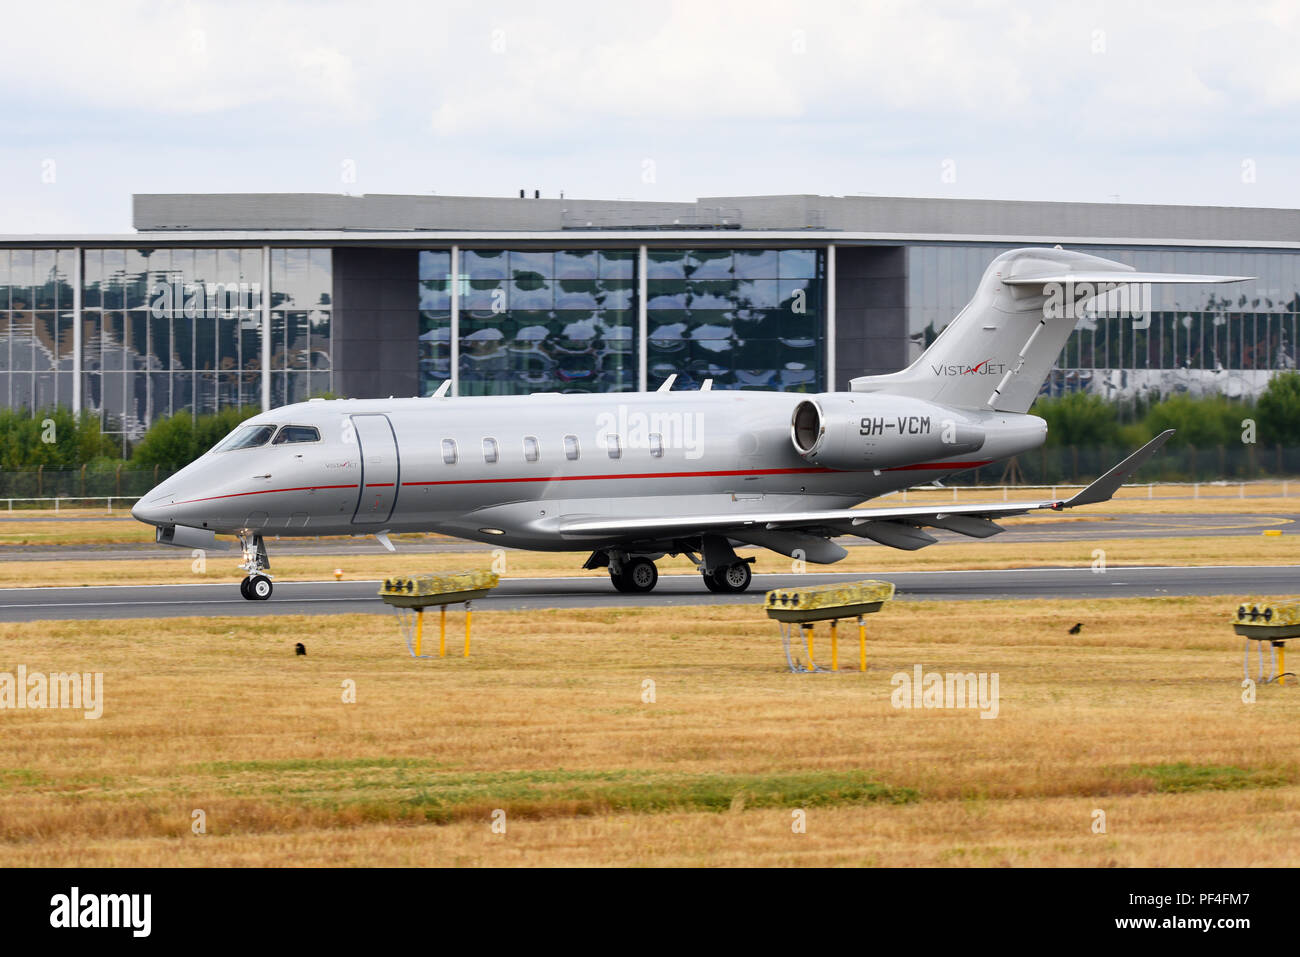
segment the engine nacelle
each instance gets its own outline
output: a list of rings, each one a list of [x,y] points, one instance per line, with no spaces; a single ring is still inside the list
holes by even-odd
[[[878,470],[979,451],[985,441],[985,430],[956,411],[916,399],[865,393],[825,393],[799,403],[794,410],[790,431],[795,449],[808,463],[836,470]]]

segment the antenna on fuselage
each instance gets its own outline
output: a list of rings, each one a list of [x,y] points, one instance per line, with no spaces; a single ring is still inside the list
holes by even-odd
[[[436,398],[446,397],[451,385],[451,380],[448,379],[443,381],[436,391],[431,397]]]
[[[661,384],[656,391],[661,393],[670,391],[678,375],[674,373],[668,376]]]

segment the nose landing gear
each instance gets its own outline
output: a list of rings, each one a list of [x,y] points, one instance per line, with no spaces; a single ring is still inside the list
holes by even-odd
[[[261,535],[248,535],[240,534],[239,539],[245,560],[239,567],[250,573],[241,581],[240,590],[242,597],[248,600],[266,600],[270,598],[273,590],[271,576],[263,573],[270,568],[269,558]]]

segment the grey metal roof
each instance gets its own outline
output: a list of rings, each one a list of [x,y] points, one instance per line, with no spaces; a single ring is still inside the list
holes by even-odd
[[[1167,206],[1113,203],[1072,203],[897,197],[831,197],[808,195],[705,197],[692,202],[649,202],[571,199],[285,193],[281,194],[135,194],[133,225],[141,231],[279,233],[307,231],[395,233],[408,232],[536,233],[606,231],[707,233],[740,231],[849,233],[861,236],[1018,241],[1281,245],[1300,243],[1300,210],[1244,207]]]

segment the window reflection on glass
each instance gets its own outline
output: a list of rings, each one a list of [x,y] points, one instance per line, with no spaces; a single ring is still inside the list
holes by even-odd
[[[636,389],[636,250],[513,250],[471,249],[461,251],[459,393],[463,395],[518,394],[539,391],[598,392]],[[431,395],[450,374],[450,278],[437,270],[450,267],[449,252],[433,250],[420,254],[420,374],[422,394]]]

